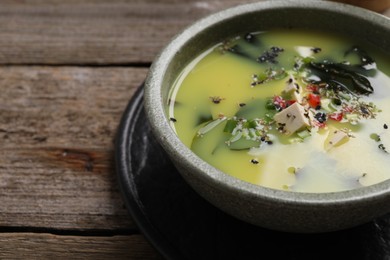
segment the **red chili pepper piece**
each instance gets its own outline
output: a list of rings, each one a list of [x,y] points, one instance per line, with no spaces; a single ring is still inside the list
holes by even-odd
[[[307,90],[313,93],[318,93],[318,86],[314,84],[308,84],[306,87]]]
[[[285,100],[280,96],[275,96],[273,100],[274,104],[275,105],[281,108],[282,109],[286,108],[287,104]]]
[[[316,94],[309,93],[308,97],[308,101],[309,105],[313,108],[317,108],[321,104],[321,100],[319,95],[314,95]]]
[[[343,118],[343,113],[341,112],[334,112],[336,113],[329,114],[328,117],[333,120],[337,121],[341,121]]]
[[[288,100],[286,101],[287,107],[295,103],[296,102],[298,101],[295,100]]]
[[[316,120],[313,120],[312,123],[313,125],[319,128],[323,128],[327,125],[326,124],[325,122],[322,122],[322,123]]]

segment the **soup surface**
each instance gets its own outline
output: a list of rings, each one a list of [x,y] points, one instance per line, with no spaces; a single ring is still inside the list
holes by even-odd
[[[342,36],[302,30],[291,29],[251,33],[230,39],[216,45],[197,57],[182,71],[171,90],[167,111],[172,126],[181,140],[205,161],[224,172],[242,180],[271,188],[302,192],[329,192],[346,190],[374,184],[390,178],[390,66],[389,57],[366,45]]]

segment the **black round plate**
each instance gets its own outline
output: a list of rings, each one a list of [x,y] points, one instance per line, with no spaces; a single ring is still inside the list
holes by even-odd
[[[127,208],[143,234],[162,255],[168,259],[263,259],[270,255],[272,259],[338,259],[342,258],[353,259],[390,259],[390,215],[355,228],[331,233],[313,234],[298,234],[278,232],[257,227],[241,221],[226,214],[210,204],[193,191],[191,187],[184,181],[163,150],[153,137],[143,109],[143,86],[141,86],[130,102],[123,115],[116,142],[116,165],[121,189]]]

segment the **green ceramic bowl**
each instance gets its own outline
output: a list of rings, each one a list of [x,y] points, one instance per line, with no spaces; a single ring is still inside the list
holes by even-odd
[[[323,1],[268,1],[238,6],[209,16],[195,23],[176,36],[160,54],[151,66],[145,85],[145,109],[153,131],[156,137],[186,181],[204,198],[220,209],[240,219],[259,226],[282,231],[311,233],[344,229],[358,225],[390,212],[390,180],[371,186],[348,191],[331,193],[298,193],[271,189],[247,183],[222,172],[202,160],[180,141],[170,126],[164,106],[167,102],[169,90],[181,69],[195,57],[214,44],[230,37],[253,31],[268,30],[276,27],[289,28],[294,27],[338,32],[364,39],[385,52],[390,53],[390,19],[379,14],[352,6]]]

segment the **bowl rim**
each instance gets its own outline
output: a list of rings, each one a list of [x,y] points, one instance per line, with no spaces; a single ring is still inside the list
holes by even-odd
[[[164,109],[162,89],[163,80],[169,64],[184,45],[205,29],[230,18],[248,13],[275,9],[300,8],[325,11],[343,14],[356,19],[365,20],[378,26],[383,26],[386,30],[390,30],[390,19],[383,15],[358,7],[340,3],[317,0],[277,0],[275,1],[266,1],[239,5],[209,15],[188,26],[173,38],[168,44],[156,57],[151,66],[145,82],[145,95],[144,95],[146,115],[151,125],[154,135],[173,160],[179,162],[186,162],[186,167],[192,169],[199,179],[217,189],[222,189],[230,191],[238,191],[246,197],[255,197],[264,199],[271,203],[279,202],[295,205],[314,205],[321,206],[344,205],[348,203],[359,202],[364,203],[375,201],[379,198],[390,198],[390,179],[379,183],[364,187],[345,191],[318,193],[294,192],[274,189],[246,182],[230,175],[208,164],[182,143],[170,125]]]

